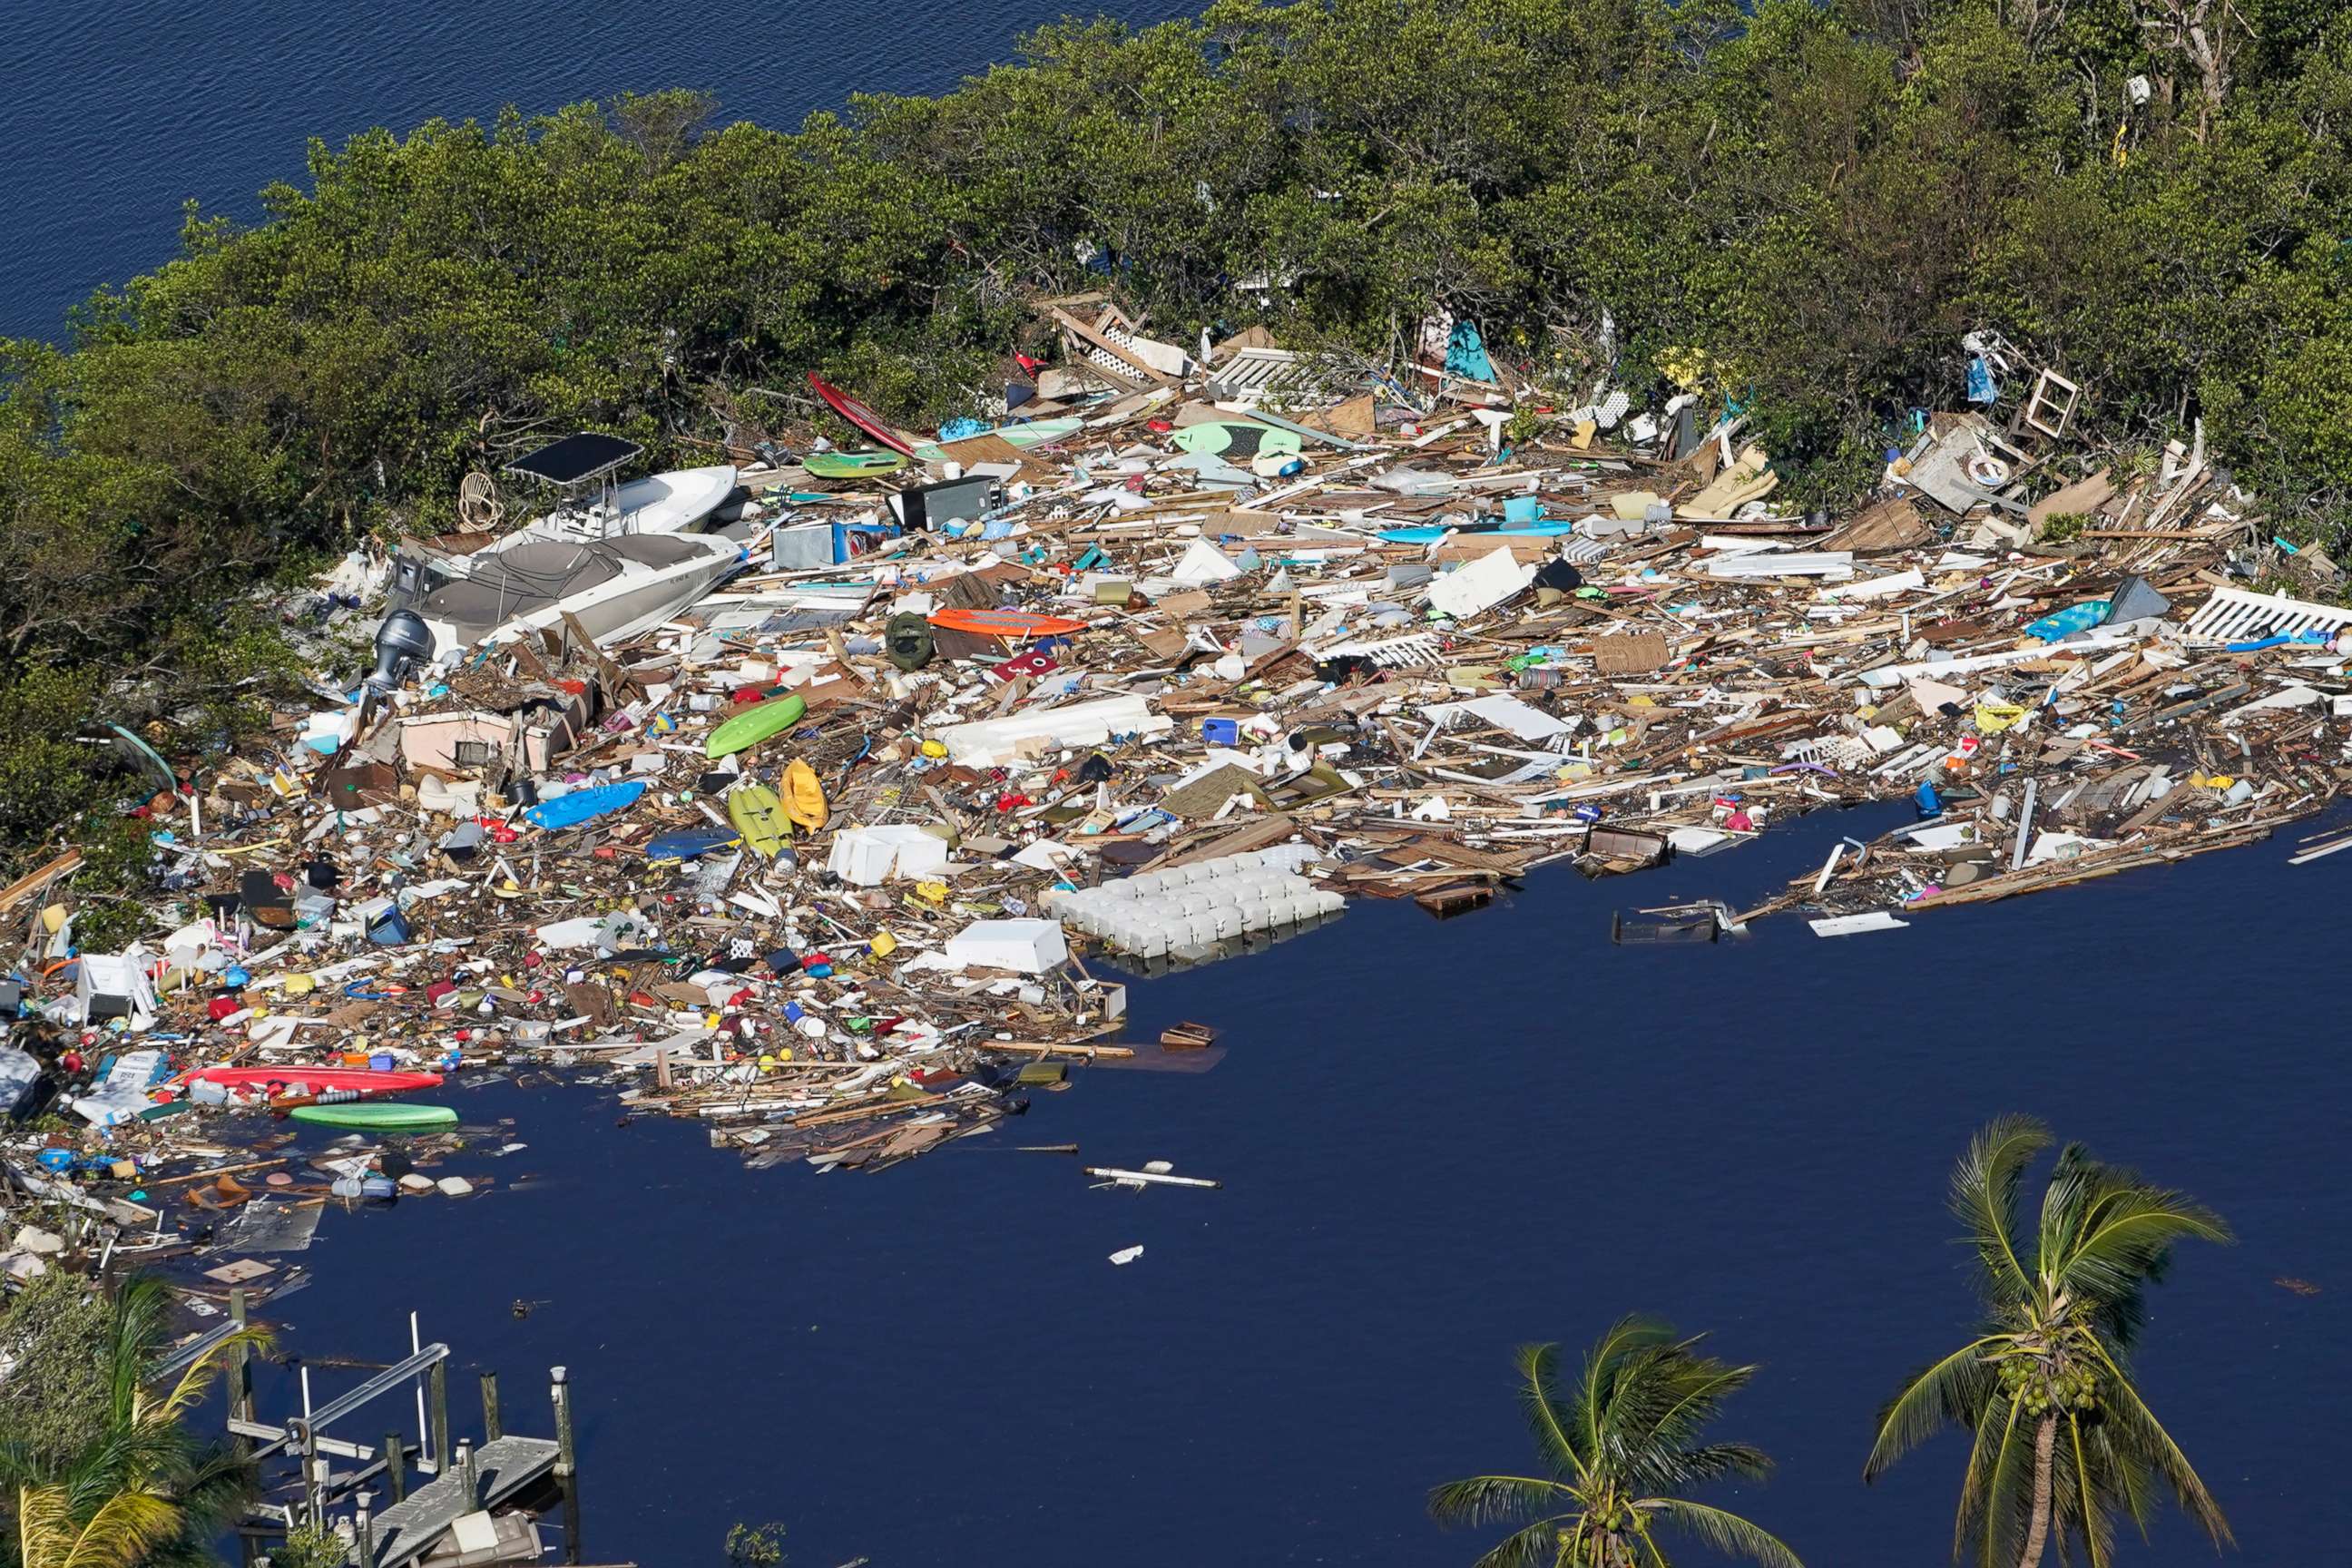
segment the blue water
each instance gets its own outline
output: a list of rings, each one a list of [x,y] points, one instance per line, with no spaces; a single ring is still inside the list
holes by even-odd
[[[1626,1310],[1658,1311],[1766,1369],[1721,1428],[1780,1458],[1771,1484],[1722,1492],[1821,1567],[1942,1561],[1964,1448],[1948,1436],[1867,1490],[1858,1476],[1877,1403],[1917,1363],[1957,1343],[1970,1316],[1964,1263],[1940,1205],[1948,1164],[1976,1124],[2024,1110],[2221,1207],[2243,1244],[2190,1250],[2158,1294],[2142,1356],[2146,1391],[2232,1515],[2251,1563],[2335,1561],[2351,1515],[2337,1482],[2352,1253],[2336,1037],[2346,862],[2286,870],[2280,843],[2032,900],[1926,916],[1909,931],[1827,942],[1786,920],[1717,949],[1612,949],[1608,910],[1697,894],[1755,900],[1817,861],[1855,819],[1816,818],[1737,854],[1599,885],[1551,871],[1496,910],[1438,925],[1408,905],[1368,905],[1271,953],[1137,987],[1139,1032],[1186,1016],[1224,1025],[1231,1054],[1204,1076],[1092,1070],[1009,1130],[873,1177],[746,1172],[685,1122],[616,1121],[603,1095],[499,1086],[458,1096],[469,1118],[513,1117],[527,1152],[480,1167],[529,1186],[330,1220],[310,1257],[320,1282],[283,1303],[293,1349],[370,1356],[405,1343],[406,1313],[504,1377],[512,1427],[544,1431],[540,1373],[568,1363],[580,1390],[589,1561],[712,1562],[734,1521],[782,1520],[794,1564],[1186,1568],[1214,1563],[1468,1563],[1489,1537],[1442,1536],[1420,1514],[1430,1483],[1525,1463],[1508,1352],[1528,1339],[1582,1342]],[[299,174],[305,138],[678,84],[716,90],[729,114],[787,124],[855,87],[932,90],[982,65],[1055,6],[1023,0],[876,15],[841,5],[201,6],[140,2],[105,9],[13,5],[0,58],[0,333],[51,333],[74,300],[169,257],[182,200],[246,214],[263,183]],[[1105,1163],[1163,1158],[1227,1183],[1221,1192],[1092,1193],[1072,1161],[1009,1148],[1069,1139]],[[2210,1551],[2171,1513],[2128,1564],[2199,1564]],[[1144,0],[1107,8],[1139,19],[1176,8]]]
[[[415,0],[391,5],[323,5],[289,0],[244,0],[234,5],[136,0],[89,6],[14,0],[0,8],[0,335],[56,336],[67,310],[102,283],[120,282],[173,256],[184,202],[250,218],[261,186],[302,176],[308,138],[336,142],[378,123],[405,131],[429,118],[491,117],[509,102],[531,113],[622,91],[688,87],[717,93],[725,117],[790,127],[813,110],[839,107],[850,90],[936,91],[1012,55],[1014,36],[1070,10],[1150,22],[1185,9],[1172,0],[933,0],[881,11],[833,0],[784,6],[724,0],[689,5],[610,0],[541,0],[532,5]]]
[[[1003,1131],[873,1176],[746,1172],[688,1122],[616,1121],[595,1092],[494,1087],[459,1097],[468,1119],[511,1115],[529,1150],[481,1168],[538,1185],[330,1220],[310,1257],[322,1281],[284,1303],[299,1347],[372,1354],[405,1337],[405,1311],[505,1379],[513,1428],[545,1431],[542,1368],[571,1365],[583,1417],[586,1561],[709,1562],[735,1521],[782,1520],[795,1564],[1189,1568],[1203,1563],[1468,1564],[1487,1538],[1440,1533],[1420,1512],[1430,1483],[1527,1461],[1508,1357],[1521,1341],[1585,1342],[1627,1310],[1659,1312],[1765,1370],[1719,1428],[1779,1458],[1772,1481],[1714,1494],[1783,1535],[1813,1567],[1943,1561],[1966,1444],[1947,1436],[1869,1489],[1858,1479],[1877,1404],[1916,1364],[1960,1342],[1972,1300],[1942,1199],[1948,1165],[1976,1125],[2022,1110],[2221,1208],[2242,1244],[2189,1248],[2152,1301],[2142,1387],[2231,1513],[2250,1563],[2335,1561],[2351,1515],[2336,1480],[2352,1266],[2352,1204],[2340,1179],[2346,1107],[2333,1033],[2343,872],[2284,867],[2285,842],[2004,905],[1923,915],[1909,931],[1827,942],[1786,919],[1718,948],[1612,948],[1607,913],[1694,895],[1755,900],[1816,865],[1836,837],[1889,826],[1890,811],[1810,819],[1734,854],[1599,884],[1555,869],[1494,909],[1441,924],[1407,904],[1368,904],[1273,952],[1138,986],[1139,1029],[1189,1016],[1223,1025],[1230,1055],[1199,1077],[1093,1069]],[[1073,1161],[1009,1147],[1075,1140],[1087,1163],[1168,1159],[1223,1191],[1090,1192]],[[2127,1564],[2200,1564],[2211,1549],[2170,1511]],[[518,1322],[512,1299],[549,1303]]]

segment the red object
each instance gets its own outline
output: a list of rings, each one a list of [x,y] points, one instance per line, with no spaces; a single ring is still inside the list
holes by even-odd
[[[1018,679],[1041,677],[1058,668],[1057,661],[1044,653],[1032,652],[1014,657],[993,668],[993,673],[1002,679],[1009,681]]]
[[[196,1069],[186,1075],[189,1082],[209,1082],[229,1089],[251,1089],[301,1085],[312,1091],[350,1091],[364,1094],[384,1094],[437,1088],[445,1081],[441,1075],[434,1073],[303,1066],[282,1066],[265,1068],[209,1067]]]
[[[213,997],[207,1004],[207,1015],[213,1021],[219,1021],[244,1009],[244,1004],[236,997],[226,995]]]
[[[890,449],[908,457],[915,456],[915,448],[900,433],[882,420],[870,407],[825,382],[812,371],[807,376],[809,384],[824,401],[852,424]]]
[[[1024,639],[1082,632],[1087,629],[1086,622],[1068,618],[1013,611],[951,608],[935,612],[928,618],[932,626],[974,634]]]
[[[831,963],[829,956],[822,952],[812,952],[803,956],[802,960],[802,967],[806,970],[821,966],[830,966]]]

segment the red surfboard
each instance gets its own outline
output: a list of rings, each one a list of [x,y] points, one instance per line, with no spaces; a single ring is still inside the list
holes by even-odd
[[[395,1094],[441,1087],[444,1078],[436,1073],[289,1065],[261,1068],[206,1067],[187,1073],[187,1082],[211,1082],[231,1089],[252,1090],[276,1089],[282,1093],[355,1092],[363,1095]]]
[[[907,457],[914,457],[915,449],[906,437],[891,426],[868,406],[824,381],[812,371],[807,376],[808,383],[824,401],[856,426],[885,446]]]
[[[1011,611],[958,608],[949,608],[933,612],[929,617],[930,624],[943,628],[973,634],[1019,639],[1073,634],[1087,630],[1087,623],[1075,619]]]

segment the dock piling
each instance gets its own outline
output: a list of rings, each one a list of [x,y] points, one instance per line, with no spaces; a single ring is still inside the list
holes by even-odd
[[[431,1463],[436,1478],[448,1473],[450,1448],[446,1370],[446,1362],[436,1362],[429,1373],[431,1417]]]
[[[500,1416],[497,1373],[493,1371],[484,1371],[480,1375],[480,1382],[484,1427],[486,1443],[497,1441],[503,1436]]]
[[[407,1492],[405,1439],[404,1434],[388,1431],[383,1439],[383,1457],[387,1486],[392,1502],[395,1504],[404,1500]]]
[[[581,1561],[581,1521],[576,1473],[576,1454],[573,1419],[566,1366],[551,1367],[551,1394],[556,1431],[557,1457],[553,1471],[562,1503],[566,1564],[578,1564]]]

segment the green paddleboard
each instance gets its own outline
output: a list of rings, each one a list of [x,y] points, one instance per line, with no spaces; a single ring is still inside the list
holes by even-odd
[[[832,479],[845,479],[894,472],[905,465],[906,458],[895,452],[832,452],[809,454],[803,461],[803,468],[813,477]]]
[[[706,756],[715,759],[740,752],[799,723],[806,710],[804,699],[796,693],[760,703],[719,724],[706,740]]]
[[[439,1130],[457,1125],[457,1112],[446,1107],[373,1100],[358,1101],[295,1107],[289,1113],[293,1120],[316,1125],[372,1131],[417,1131]]]

